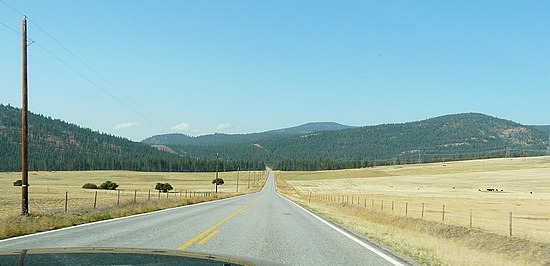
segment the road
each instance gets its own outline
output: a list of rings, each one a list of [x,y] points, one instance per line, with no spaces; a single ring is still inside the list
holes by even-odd
[[[110,247],[182,250],[186,251],[249,257],[290,265],[396,265],[407,264],[394,256],[339,228],[311,213],[275,192],[274,173],[270,171],[267,182],[261,192],[227,199],[176,208],[145,214],[93,223],[0,241],[0,250],[69,247]]]

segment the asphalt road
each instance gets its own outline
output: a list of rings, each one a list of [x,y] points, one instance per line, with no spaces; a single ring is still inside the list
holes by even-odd
[[[339,228],[309,212],[275,192],[274,177],[272,171],[263,190],[258,193],[227,199],[187,206],[140,215],[88,224],[0,241],[0,250],[70,247],[107,247],[181,250],[197,252],[256,258],[291,265],[396,265],[407,264],[394,256]]]

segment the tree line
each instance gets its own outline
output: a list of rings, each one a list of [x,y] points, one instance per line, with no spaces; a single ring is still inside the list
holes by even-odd
[[[176,155],[161,151],[144,144],[131,141],[127,139],[87,129],[55,119],[41,115],[29,113],[29,170],[36,170],[60,171],[65,170],[118,170],[200,172],[215,170],[215,160],[206,158],[195,158],[188,156]],[[21,110],[13,107],[0,104],[0,165],[0,171],[21,171]],[[237,158],[232,160],[222,160],[219,168],[225,171],[248,170],[264,170],[265,166],[262,160],[241,160]],[[210,155],[215,157],[215,151]]]
[[[522,125],[514,122],[474,113],[443,116],[415,122],[362,127],[339,130],[290,135],[270,135],[260,134],[211,136],[216,141],[181,145],[173,144],[167,145],[178,154],[172,154],[157,150],[145,144],[87,129],[55,119],[31,113],[29,117],[29,165],[31,170],[115,170],[196,172],[215,171],[215,154],[220,153],[220,171],[253,170],[263,170],[267,164],[281,170],[329,170],[366,167],[382,165],[420,163],[489,158],[543,155],[547,154],[548,134],[537,128]],[[0,171],[21,171],[21,129],[20,109],[0,104]]]

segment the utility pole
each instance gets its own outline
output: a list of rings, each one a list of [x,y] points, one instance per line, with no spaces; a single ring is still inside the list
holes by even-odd
[[[217,195],[218,189],[218,179],[219,163],[219,153],[217,153],[216,156],[216,168],[215,185],[215,191]]]
[[[22,131],[21,129],[22,135],[22,215],[25,216],[29,214],[28,203],[28,97],[27,93],[28,89],[27,68],[27,21],[26,16],[22,22]]]
[[[238,167],[237,178],[237,186],[236,191],[238,194],[239,188],[239,181],[240,167]]]

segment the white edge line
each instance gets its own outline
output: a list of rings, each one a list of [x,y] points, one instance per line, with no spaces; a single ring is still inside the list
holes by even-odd
[[[339,228],[317,215],[306,209],[298,204],[283,196],[278,193],[276,193],[280,196],[312,216],[333,229],[338,232],[352,240],[375,254],[396,266],[403,266],[405,265],[394,258],[377,249],[371,245],[367,243],[353,235]]]
[[[121,220],[126,219],[148,215],[152,215],[158,213],[184,208],[196,206],[210,203],[224,201],[238,198],[251,194],[246,194],[237,196],[218,200],[208,201],[176,207],[154,211],[155,212],[149,212],[127,216],[109,219],[87,223],[77,225],[73,226],[67,227],[46,231],[30,234],[3,239],[0,240],[0,243],[7,242],[14,240],[22,239],[35,236],[51,233],[82,227],[87,226],[109,222],[117,221]]]

